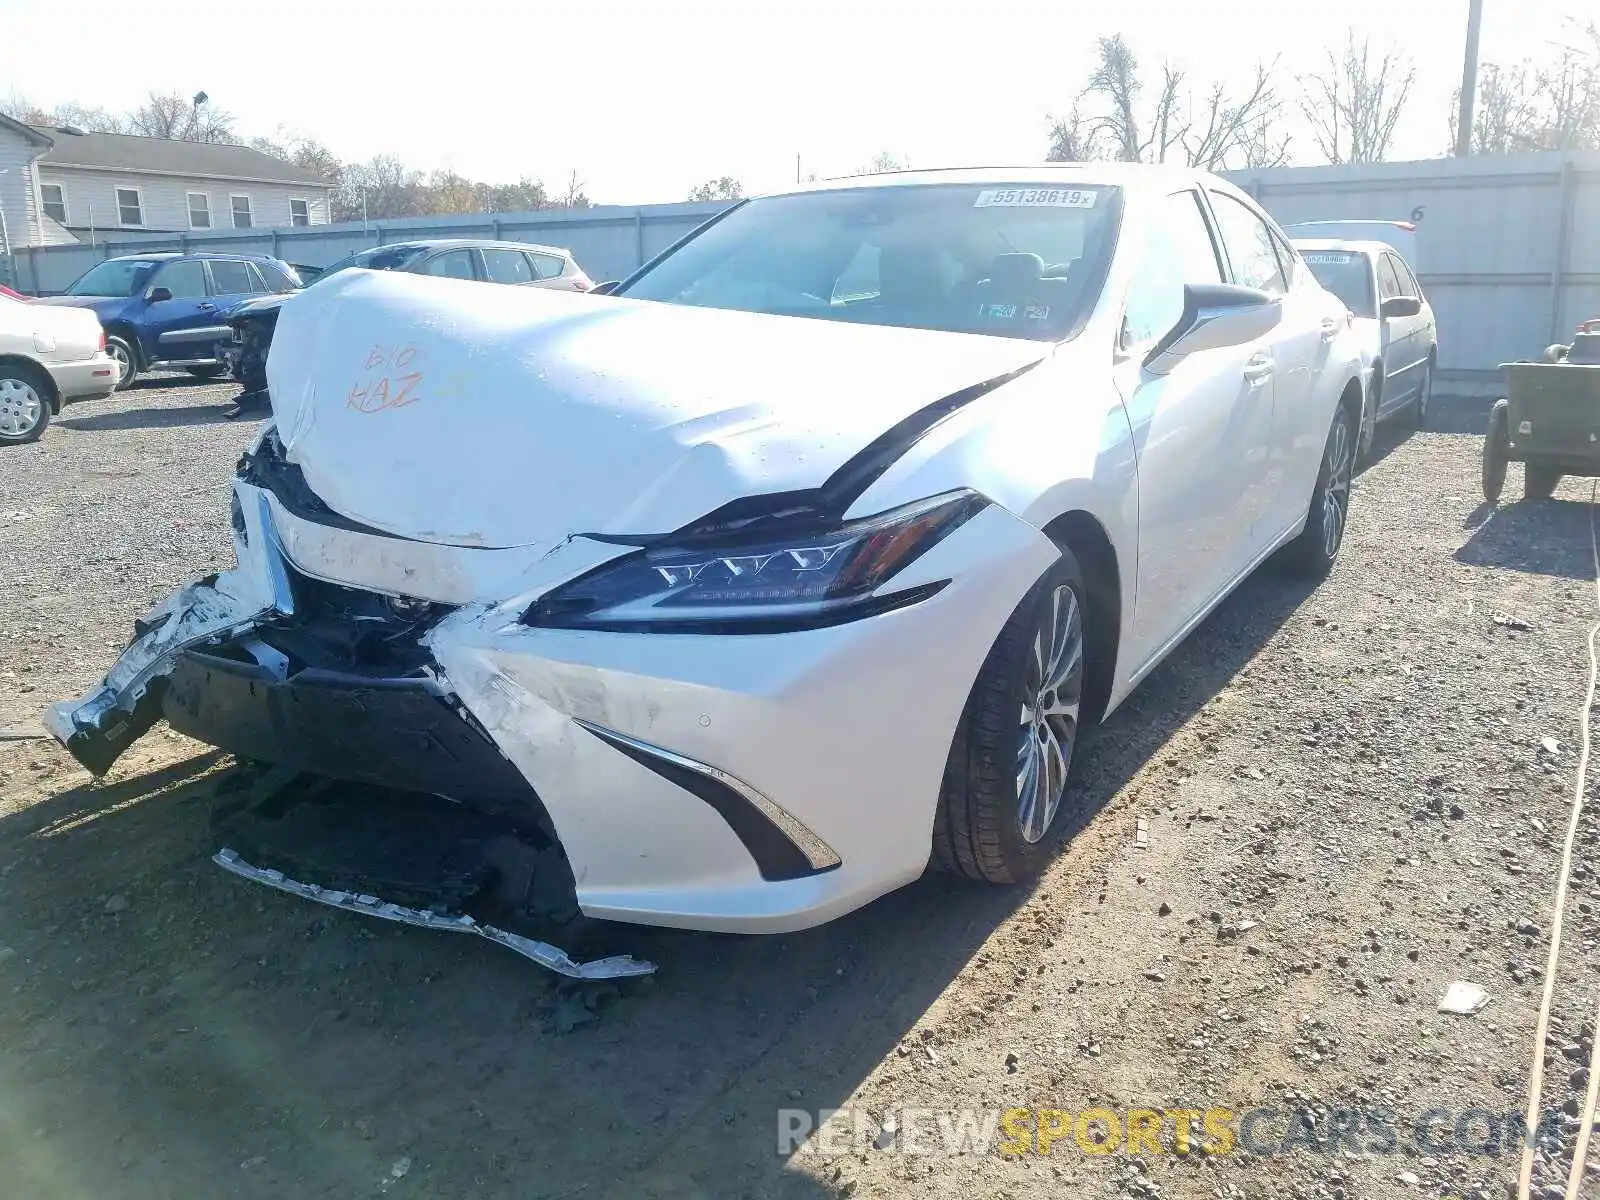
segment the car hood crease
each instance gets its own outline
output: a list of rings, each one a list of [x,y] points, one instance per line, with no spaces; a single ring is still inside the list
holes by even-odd
[[[573,532],[650,535],[670,532],[740,497],[815,489],[883,434],[927,406],[1032,365],[1047,355],[1048,346],[1025,340],[766,315],[350,269],[296,296],[282,308],[269,357],[268,380],[284,452],[323,502],[346,518],[401,537],[463,546],[504,547],[549,544]]]

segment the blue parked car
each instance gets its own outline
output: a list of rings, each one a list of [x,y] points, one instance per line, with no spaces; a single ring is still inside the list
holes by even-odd
[[[65,295],[38,299],[36,303],[91,308],[105,329],[107,352],[119,367],[118,389],[129,386],[141,373],[155,367],[181,368],[203,379],[220,375],[226,368],[215,359],[216,343],[231,334],[223,315],[250,297],[295,291],[302,285],[293,268],[280,260],[264,255],[174,252],[133,254],[110,259],[95,265],[71,285]]]

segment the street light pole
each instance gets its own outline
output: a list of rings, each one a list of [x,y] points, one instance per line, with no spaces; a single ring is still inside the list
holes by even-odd
[[[1469,0],[1469,13],[1462,81],[1460,92],[1455,153],[1459,158],[1471,154],[1482,10],[1482,0]]]

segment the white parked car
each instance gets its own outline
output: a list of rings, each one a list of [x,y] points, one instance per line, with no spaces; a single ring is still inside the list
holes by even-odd
[[[1425,423],[1437,364],[1437,330],[1433,311],[1412,270],[1395,250],[1383,242],[1322,239],[1297,239],[1293,242],[1314,277],[1349,308],[1362,353],[1364,397],[1359,455],[1368,454],[1378,422],[1402,414],[1419,428]]]
[[[440,796],[565,854],[569,893],[590,917],[715,930],[771,933],[823,923],[937,867],[1002,884],[1038,873],[1079,807],[1068,779],[1082,729],[1114,708],[1244,578],[1276,551],[1314,577],[1332,568],[1344,533],[1361,393],[1359,355],[1341,304],[1316,284],[1278,227],[1241,191],[1205,173],[1139,165],[916,173],[834,182],[737,204],[603,297],[347,270],[284,305],[267,369],[276,418],[243,460],[231,494],[238,566],[181,590],[151,614],[99,689],[46,715],[54,736],[97,773],[157,719],[239,755],[317,776]],[[295,872],[235,844],[226,865]]]
[[[93,312],[40,305],[0,293],[0,446],[35,441],[65,402],[109,395],[117,381],[114,365],[106,356],[104,331]]]

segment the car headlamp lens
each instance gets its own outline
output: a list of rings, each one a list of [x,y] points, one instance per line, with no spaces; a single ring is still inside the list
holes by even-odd
[[[523,615],[526,625],[595,628],[651,628],[708,623],[770,622],[775,618],[792,618],[799,622],[847,618],[861,608],[871,612],[876,589],[988,503],[973,492],[948,493],[872,517],[819,529],[815,526],[790,535],[772,534],[698,541],[691,546],[649,548],[607,564],[541,598]]]

